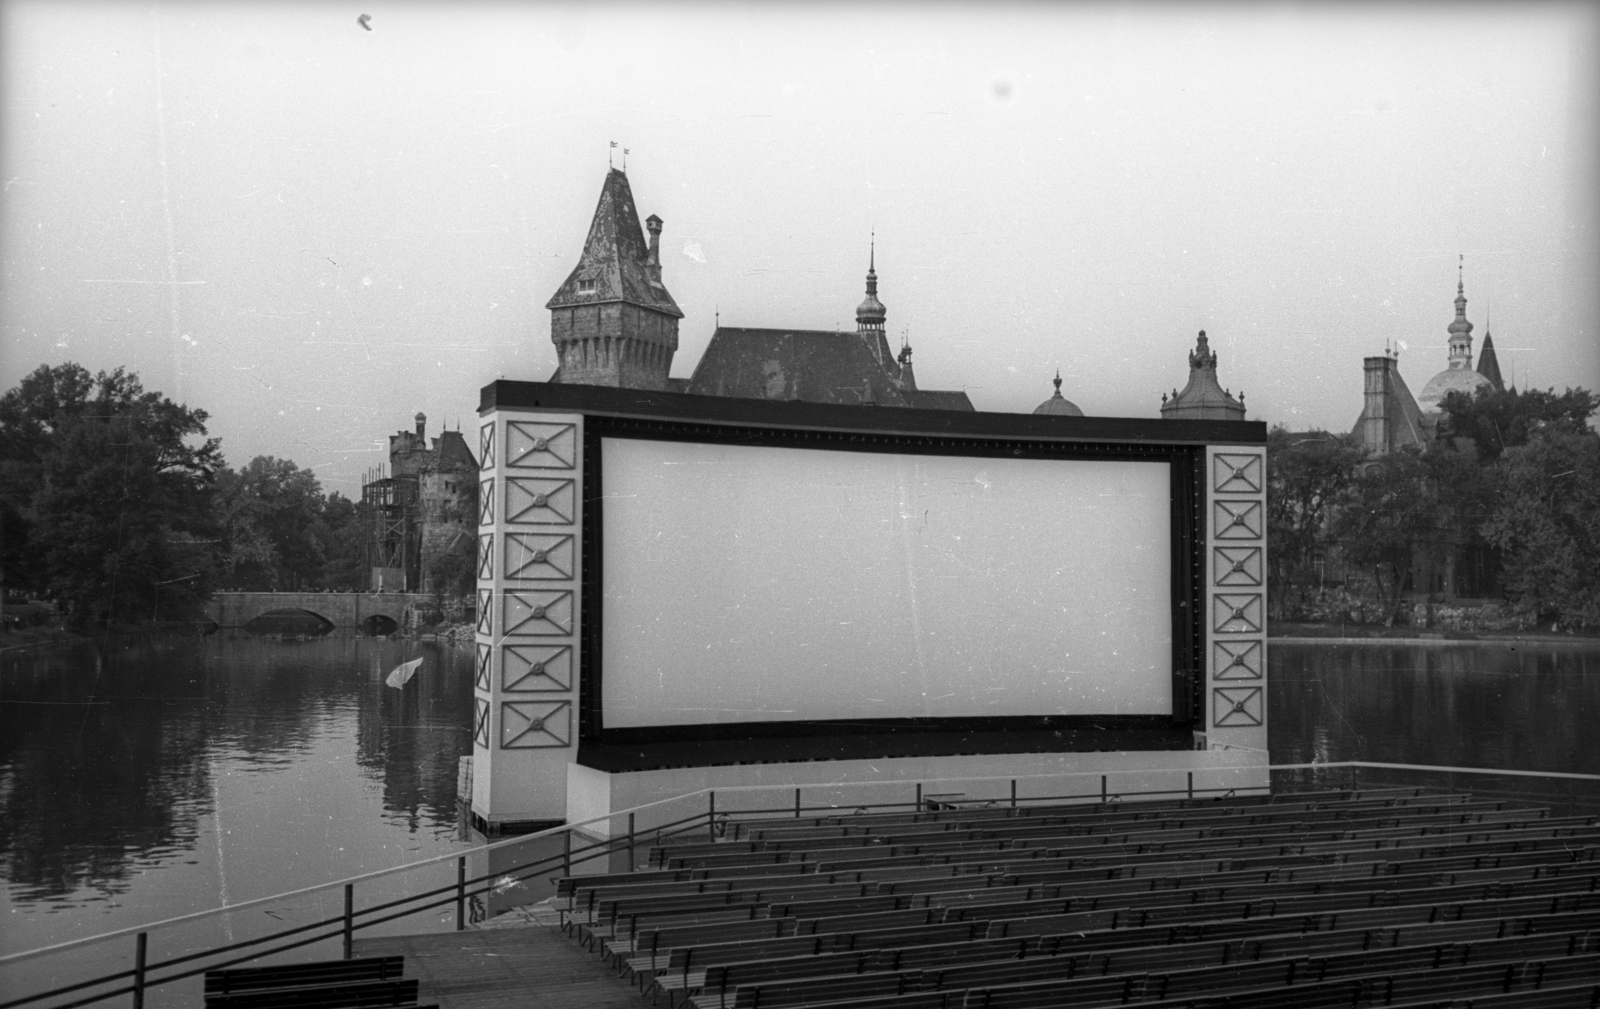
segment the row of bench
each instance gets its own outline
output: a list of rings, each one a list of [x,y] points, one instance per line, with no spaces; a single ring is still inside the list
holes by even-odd
[[[1554,1000],[1503,1004],[1600,1005],[1600,822],[1417,789],[1046,807],[1000,807],[724,822],[719,839],[656,846],[643,872],[569,877],[557,885],[566,928],[655,999],[694,1009],[905,1007],[1103,1005],[1194,1006],[1446,1005],[1454,998]]]
[[[404,956],[388,956],[276,966],[214,970],[204,974],[204,996],[206,1009],[377,1009],[381,1007],[415,1007],[419,1009],[438,1009],[437,1005],[417,1007],[419,981],[404,978]]]

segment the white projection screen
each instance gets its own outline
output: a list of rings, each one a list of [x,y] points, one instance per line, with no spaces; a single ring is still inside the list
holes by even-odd
[[[1072,715],[1165,715],[1172,711],[1172,544],[1169,461],[1022,459],[845,451],[606,437],[601,450],[603,537],[601,712],[605,729],[807,720]]]

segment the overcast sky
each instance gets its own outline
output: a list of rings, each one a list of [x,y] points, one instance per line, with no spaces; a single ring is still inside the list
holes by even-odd
[[[1415,393],[1444,363],[1460,254],[1477,348],[1490,320],[1504,371],[1521,385],[1600,388],[1595,201],[1597,7],[1573,4],[882,6],[415,4],[352,3],[3,3],[4,167],[0,388],[46,362],[132,368],[149,387],[205,410],[232,466],[266,453],[313,467],[328,488],[352,494],[414,412],[470,430],[480,387],[497,378],[544,381],[556,366],[544,304],[575,264],[605,174],[609,141],[624,145],[639,213],[664,218],[664,281],[685,313],[672,374],[688,377],[715,326],[853,328],[872,231],[892,342],[908,331],[922,387],[966,389],[980,411],[1027,411],[1046,398],[1058,367],[1066,396],[1092,415],[1157,416],[1161,393],[1183,385],[1196,330],[1209,331],[1224,386],[1244,392],[1251,419],[1347,431],[1361,410],[1362,358],[1400,340],[1402,373]]]

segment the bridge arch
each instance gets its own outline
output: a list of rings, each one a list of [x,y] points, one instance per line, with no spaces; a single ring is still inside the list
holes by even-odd
[[[327,634],[335,629],[335,624],[324,615],[302,608],[279,608],[258,614],[246,621],[242,626],[253,633],[271,633],[320,635]]]
[[[302,592],[217,592],[207,605],[208,617],[221,628],[238,628],[267,613],[285,610],[302,610],[327,620],[334,628],[358,629],[371,617],[382,617],[393,622],[396,628],[405,626],[416,597],[407,593]]]

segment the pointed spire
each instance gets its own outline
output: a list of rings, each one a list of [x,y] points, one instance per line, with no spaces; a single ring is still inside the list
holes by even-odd
[[[877,276],[875,270],[875,229],[872,234],[869,255],[869,270],[866,277],[866,297],[858,307],[856,313],[858,332],[873,346],[875,354],[882,337],[886,315],[886,308],[877,297]]]
[[[1472,366],[1471,334],[1473,326],[1466,318],[1465,313],[1467,302],[1464,292],[1464,254],[1458,264],[1458,291],[1454,301],[1455,309],[1455,317],[1448,327],[1449,339],[1449,346],[1447,370],[1470,370]]]

